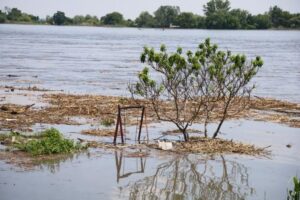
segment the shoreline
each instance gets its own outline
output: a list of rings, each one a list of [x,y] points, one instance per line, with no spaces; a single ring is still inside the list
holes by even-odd
[[[165,30],[196,30],[215,31],[300,31],[300,28],[296,29],[288,28],[279,28],[259,29],[208,29],[188,28],[171,28],[147,27],[138,27],[124,26],[112,25],[114,26],[104,25],[57,25],[49,24],[29,23],[25,23],[19,22],[21,23],[15,22],[17,23],[0,23],[0,25],[25,25],[44,26],[63,27],[86,27],[105,28],[129,28],[143,30],[143,29],[148,30],[146,29]]]

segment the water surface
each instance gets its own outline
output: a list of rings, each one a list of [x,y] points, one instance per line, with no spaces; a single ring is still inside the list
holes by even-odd
[[[236,53],[245,53],[250,59],[258,55],[262,56],[265,64],[254,80],[257,84],[256,95],[265,96],[299,102],[300,96],[300,31],[254,30],[255,31],[229,30],[172,30],[150,29],[82,27],[15,25],[0,25],[0,85],[35,86],[51,89],[64,90],[67,92],[94,93],[109,95],[129,95],[126,90],[128,82],[135,80],[137,73],[144,67],[139,61],[140,54],[144,45],[157,48],[164,42],[170,51],[174,51],[180,45],[184,50],[195,49],[205,38],[210,37],[213,43],[217,43],[222,50],[228,49]],[[21,76],[19,77],[7,77],[8,74]]]

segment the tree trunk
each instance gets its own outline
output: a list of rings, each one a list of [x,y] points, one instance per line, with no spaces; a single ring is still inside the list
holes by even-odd
[[[215,139],[217,136],[222,125],[225,120],[225,118],[223,118],[220,122],[215,132],[214,133],[212,138]]]
[[[206,119],[204,123],[204,135],[206,139],[207,137],[207,130],[208,120]]]
[[[187,132],[186,133],[186,129],[184,129],[183,131],[182,129],[182,134],[183,132],[185,142],[188,142],[189,140],[189,136]]]

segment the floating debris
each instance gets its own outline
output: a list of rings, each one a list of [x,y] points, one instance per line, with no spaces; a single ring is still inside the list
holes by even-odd
[[[91,135],[98,136],[109,137],[113,137],[115,133],[115,130],[107,129],[91,129],[89,130],[85,130],[81,131],[82,134]]]
[[[208,138],[202,137],[191,137],[189,142],[173,142],[172,144],[172,148],[167,150],[176,153],[195,153],[214,154],[233,153],[258,156],[265,156],[270,154],[270,151],[266,150],[271,146],[269,146],[262,148],[254,146],[255,145],[246,144],[239,142],[235,142],[231,140],[226,140],[217,138],[215,139]],[[158,145],[160,144],[150,144],[146,146],[157,149],[163,149]]]
[[[100,122],[104,119],[109,119],[109,124],[112,124],[114,119],[116,118],[118,105],[124,106],[143,105],[146,107],[147,124],[158,121],[149,101],[141,100],[134,100],[130,98],[108,96],[92,95],[77,95],[57,93],[53,94],[46,93],[42,95],[44,102],[48,104],[48,106],[37,109],[29,105],[25,106],[12,104],[3,104],[0,108],[0,129],[9,129],[18,130],[30,128],[36,123],[57,124],[78,125],[83,124],[71,119],[75,117],[83,117],[87,119],[93,119]],[[240,119],[245,118],[264,121],[269,121],[288,125],[292,127],[300,127],[300,106],[299,104],[271,99],[255,98],[250,101],[250,107],[237,115],[234,109],[240,109],[237,104],[228,111],[228,119]],[[131,110],[124,114],[124,122],[128,125],[136,125],[141,112],[138,110]],[[221,110],[217,107],[210,117],[212,122],[219,120]],[[168,102],[161,102],[166,104],[166,108],[173,112]],[[201,116],[194,123],[203,123]],[[164,134],[171,134],[171,132],[167,132]]]

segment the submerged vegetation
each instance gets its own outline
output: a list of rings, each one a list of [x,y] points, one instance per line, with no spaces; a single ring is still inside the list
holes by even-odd
[[[8,135],[0,135],[0,140],[4,144],[6,144],[25,152],[29,153],[34,156],[41,155],[59,154],[63,154],[72,153],[83,149],[84,147],[80,143],[76,143],[72,140],[68,139],[65,139],[62,135],[57,129],[52,128],[44,131],[38,134],[28,136],[21,134],[17,132],[13,132]]]
[[[298,13],[294,14],[283,10],[277,6],[271,7],[267,12],[257,15],[253,15],[246,10],[238,9],[231,9],[229,0],[211,0],[203,6],[205,17],[191,12],[180,12],[180,8],[177,6],[161,6],[155,11],[153,15],[145,11],[141,12],[139,16],[134,20],[128,19],[126,20],[120,12],[113,12],[99,18],[97,16],[85,15],[77,15],[72,18],[67,16],[62,11],[58,11],[51,16],[47,16],[46,19],[41,19],[37,16],[25,13],[15,7],[11,9],[6,7],[4,11],[0,11],[0,23],[26,23],[43,24],[66,25],[78,25],[101,26],[117,26],[138,27],[161,28],[183,28],[216,29],[257,29],[284,28],[295,29],[300,28],[300,14]]]

